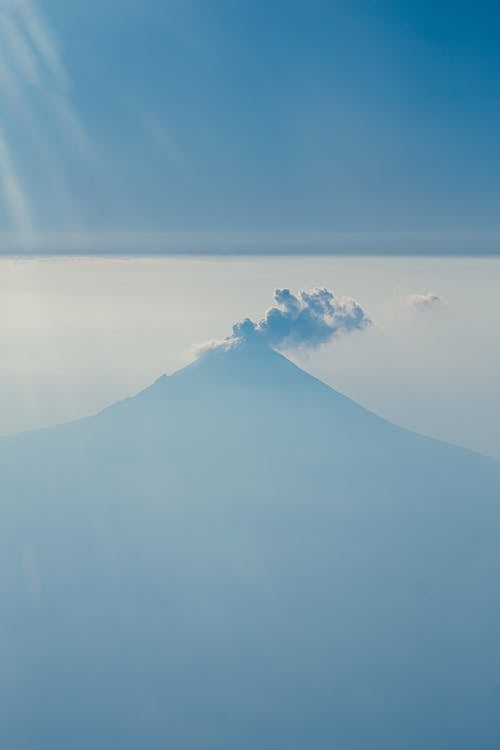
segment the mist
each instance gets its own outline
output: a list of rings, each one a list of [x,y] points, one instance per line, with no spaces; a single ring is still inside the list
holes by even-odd
[[[500,338],[500,314],[497,291],[500,285],[500,262],[493,260],[441,259],[293,258],[268,259],[228,258],[223,261],[215,259],[52,259],[25,261],[2,260],[0,278],[0,429],[3,434],[59,422],[89,414],[142,388],[164,372],[171,372],[192,360],[198,347],[208,340],[226,339],[236,321],[249,317],[258,321],[270,304],[274,288],[304,289],[327,286],[339,296],[354,297],[373,322],[366,330],[343,336],[312,350],[292,348],[287,354],[333,386],[396,423],[490,454],[500,456],[498,381],[500,377],[500,357],[493,343]],[[414,296],[430,293],[442,300],[423,311],[412,303]]]

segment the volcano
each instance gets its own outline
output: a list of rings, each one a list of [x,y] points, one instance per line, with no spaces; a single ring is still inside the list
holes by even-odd
[[[0,440],[0,588],[2,607],[0,650],[0,745],[10,750],[112,750],[278,750],[444,750],[497,750],[500,740],[500,463],[477,454],[406,431],[370,413],[263,345],[244,343],[208,351],[188,367],[92,417],[46,430]]]

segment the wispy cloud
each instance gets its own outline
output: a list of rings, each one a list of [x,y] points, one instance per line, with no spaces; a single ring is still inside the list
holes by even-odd
[[[427,311],[435,308],[442,304],[443,301],[441,297],[433,293],[427,292],[428,293],[412,294],[409,297],[410,304],[415,310],[422,311]]]

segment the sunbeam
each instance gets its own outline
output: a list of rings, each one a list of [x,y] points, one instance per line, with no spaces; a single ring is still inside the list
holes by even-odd
[[[34,196],[29,196],[34,187],[23,174],[22,164],[26,157],[17,135],[24,132],[28,136],[30,147],[43,174],[53,200],[57,200],[61,222],[82,228],[78,208],[72,197],[64,156],[52,144],[63,139],[76,157],[97,166],[95,153],[89,136],[70,96],[71,80],[63,59],[62,48],[56,33],[33,0],[0,0],[0,99],[3,115],[0,125],[0,151],[2,211],[4,218],[3,237],[13,249],[33,249],[40,244],[37,227]]]
[[[18,0],[13,3],[32,45],[45,67],[59,87],[65,89],[70,86],[70,78],[63,62],[59,42],[53,30],[38,10],[33,0]]]
[[[64,89],[69,87],[70,79],[62,59],[60,44],[55,34],[38,9],[33,0],[4,0],[0,9],[0,22],[3,38],[7,43],[20,74],[31,84],[37,84],[48,78],[57,86]]]
[[[30,244],[33,238],[32,229],[31,213],[26,195],[20,179],[18,175],[6,139],[0,129],[0,180],[5,201],[7,205],[13,226],[19,233],[22,245]]]

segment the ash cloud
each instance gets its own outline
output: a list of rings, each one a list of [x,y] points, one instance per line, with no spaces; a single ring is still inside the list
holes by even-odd
[[[264,317],[257,322],[247,318],[233,326],[233,334],[227,342],[253,341],[280,348],[316,348],[332,339],[338,335],[364,329],[372,323],[361,306],[351,298],[337,298],[327,288],[318,288],[307,291],[301,291],[296,295],[288,289],[277,289],[274,294],[274,305],[268,309]]]

